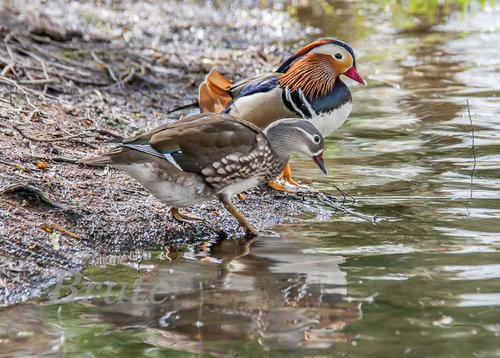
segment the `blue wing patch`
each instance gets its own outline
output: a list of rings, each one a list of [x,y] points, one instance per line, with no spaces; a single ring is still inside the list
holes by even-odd
[[[279,77],[273,77],[268,77],[261,81],[253,81],[248,83],[243,86],[239,94],[235,99],[241,97],[250,95],[256,93],[262,92],[266,92],[276,87],[279,81]]]

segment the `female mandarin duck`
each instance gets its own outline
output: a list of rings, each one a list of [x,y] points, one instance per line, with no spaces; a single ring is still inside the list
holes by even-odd
[[[338,76],[345,75],[358,82],[367,84],[356,69],[354,52],[350,46],[343,42],[335,39],[320,39],[306,46],[289,58],[273,73],[266,73],[243,80],[234,84],[213,68],[199,88],[199,104],[202,112],[224,112],[244,119],[262,128],[281,118],[293,117],[308,119],[325,136],[340,127],[351,113],[352,101],[349,89]],[[292,178],[288,164],[280,178],[293,185],[299,185]],[[271,181],[269,184],[276,189],[290,191]]]
[[[120,145],[109,152],[99,157],[80,160],[81,163],[92,165],[109,165],[127,172],[161,201],[172,206],[170,210],[173,217],[181,221],[202,220],[182,213],[176,208],[188,206],[206,201],[216,197],[246,230],[247,234],[258,235],[252,225],[231,205],[230,196],[269,181],[284,169],[292,153],[300,152],[312,157],[322,171],[326,174],[322,157],[324,141],[320,132],[308,121],[301,119],[282,119],[274,122],[263,131],[253,124],[227,114],[203,113],[188,117],[179,121],[158,127],[141,135],[119,141]]]

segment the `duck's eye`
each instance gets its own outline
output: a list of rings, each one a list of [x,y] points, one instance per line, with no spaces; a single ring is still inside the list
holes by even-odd
[[[341,60],[343,57],[341,53],[336,53],[334,56],[336,59]]]
[[[320,143],[320,142],[321,139],[319,135],[315,135],[313,139],[316,144]]]

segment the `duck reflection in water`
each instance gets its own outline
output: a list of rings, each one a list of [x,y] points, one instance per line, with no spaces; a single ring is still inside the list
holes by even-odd
[[[171,260],[168,264],[158,265],[140,278],[140,293],[134,292],[135,297],[151,297],[151,300],[135,300],[125,297],[122,303],[108,305],[98,301],[93,304],[103,307],[90,313],[96,320],[119,329],[134,328],[145,328],[154,333],[145,338],[146,342],[158,346],[167,347],[201,353],[224,354],[225,350],[220,344],[239,344],[256,340],[264,348],[326,348],[337,342],[352,340],[356,336],[344,332],[347,324],[362,317],[361,306],[357,304],[348,304],[343,299],[347,293],[345,273],[341,271],[338,265],[343,262],[343,257],[310,253],[305,249],[311,246],[311,240],[304,244],[304,238],[284,237],[267,237],[260,239],[227,239],[209,243],[184,252],[171,248],[168,254]]]

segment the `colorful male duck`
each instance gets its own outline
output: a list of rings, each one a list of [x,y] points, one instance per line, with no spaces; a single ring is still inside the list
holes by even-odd
[[[325,136],[340,127],[350,114],[352,106],[351,92],[339,76],[343,74],[360,83],[367,84],[357,71],[354,52],[348,44],[335,39],[320,39],[304,47],[288,59],[273,73],[266,73],[240,81],[235,84],[222,76],[216,69],[212,69],[199,89],[199,105],[202,112],[224,112],[244,119],[262,128],[279,119],[291,117],[308,119]],[[293,185],[298,185],[291,177],[290,169],[287,164],[281,178]],[[289,191],[277,183],[269,182],[274,189]]]
[[[263,131],[253,124],[228,114],[216,113],[203,113],[188,117],[182,120],[155,128],[141,135],[120,141],[119,146],[99,157],[79,161],[89,165],[109,165],[127,172],[161,201],[171,206],[170,213],[179,221],[196,221],[202,219],[180,213],[177,208],[192,205],[216,198],[220,200],[226,208],[251,235],[257,235],[257,231],[231,204],[230,196],[271,180],[283,170],[291,154],[299,152],[312,157],[322,171],[326,174],[322,157],[324,142],[321,133],[309,121],[294,118],[275,121]]]

